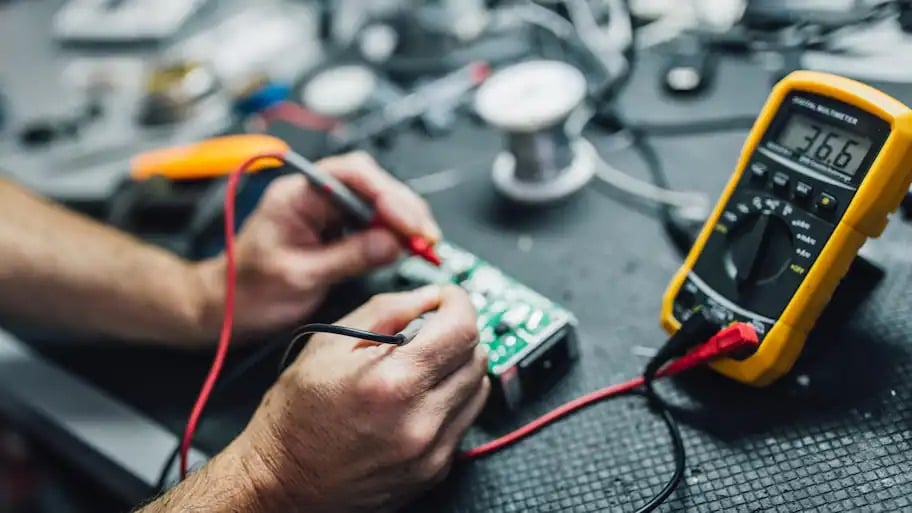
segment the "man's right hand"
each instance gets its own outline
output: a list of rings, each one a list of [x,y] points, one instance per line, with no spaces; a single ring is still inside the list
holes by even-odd
[[[427,310],[437,310],[410,344],[401,347],[378,345],[334,335],[315,335],[300,356],[283,374],[266,396],[247,429],[227,449],[243,460],[260,505],[268,511],[344,512],[393,511],[446,475],[460,440],[482,409],[489,392],[486,354],[478,343],[475,312],[465,293],[458,288],[430,286],[412,292],[378,295],[338,324],[392,335]]]

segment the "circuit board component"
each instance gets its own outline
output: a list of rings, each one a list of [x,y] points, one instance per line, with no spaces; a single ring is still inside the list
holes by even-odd
[[[454,283],[467,290],[478,314],[478,328],[480,340],[489,350],[489,374],[494,385],[494,400],[509,409],[515,409],[526,396],[551,384],[577,358],[576,319],[571,312],[517,281],[475,255],[448,242],[440,242],[436,248],[443,262],[439,269],[416,257],[406,259],[396,268],[396,279],[401,286],[418,286],[429,283]]]

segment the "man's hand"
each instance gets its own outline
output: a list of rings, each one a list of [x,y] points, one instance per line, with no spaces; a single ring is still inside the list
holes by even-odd
[[[190,511],[233,512],[380,513],[396,510],[446,475],[460,439],[481,411],[489,393],[486,354],[478,344],[475,312],[465,293],[456,287],[429,287],[410,292],[377,296],[338,324],[392,335],[425,311],[437,310],[410,344],[400,347],[368,343],[334,335],[316,335],[267,394],[248,426],[225,450],[175,488],[144,508],[141,513]]]
[[[238,287],[237,292],[236,325],[238,332],[247,333],[275,329],[294,322],[312,312],[319,304],[332,284],[393,262],[402,251],[396,235],[387,228],[371,228],[340,239],[326,241],[326,235],[339,229],[346,217],[325,195],[311,186],[301,174],[279,178],[267,190],[260,204],[241,232],[237,246]],[[436,242],[441,235],[425,201],[384,171],[366,153],[352,153],[323,160],[317,164],[364,197],[395,232],[408,235],[420,235]],[[202,264],[199,268],[207,285],[205,317],[214,334],[222,315],[225,285],[224,256]]]
[[[86,332],[94,332],[129,340],[152,341],[180,346],[214,342],[223,316],[226,272],[224,256],[195,264],[127,235],[68,211],[0,178],[0,202],[6,214],[0,222],[0,314]],[[249,335],[278,329],[293,323],[314,310],[332,283],[391,262],[400,251],[392,230],[370,229],[342,239],[329,240],[324,236],[342,223],[343,215],[320,193],[312,189],[300,175],[280,178],[270,188],[240,234],[237,246],[238,281],[236,317],[237,331]],[[425,202],[385,172],[366,154],[356,153],[324,160],[318,164],[372,203],[381,217],[395,231],[436,241],[441,236]]]
[[[338,323],[342,325],[392,334],[427,310],[438,309],[410,344],[400,347],[377,345],[333,335],[316,335],[265,398],[250,424],[225,452],[247,461],[247,472],[262,508],[269,511],[296,511],[338,513],[392,511],[447,475],[458,443],[482,409],[489,392],[486,354],[478,344],[475,312],[465,293],[455,287],[430,287],[411,292],[377,296]]]

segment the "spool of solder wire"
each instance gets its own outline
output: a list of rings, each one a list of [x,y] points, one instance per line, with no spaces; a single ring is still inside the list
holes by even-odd
[[[595,149],[570,127],[573,115],[582,106],[586,93],[587,85],[584,75],[575,67],[560,61],[536,60],[514,65],[493,74],[478,91],[475,102],[475,108],[480,117],[491,126],[503,132],[504,148],[495,159],[492,169],[493,181],[498,190],[511,199],[526,203],[545,203],[565,198],[584,187],[594,175],[596,160]]]

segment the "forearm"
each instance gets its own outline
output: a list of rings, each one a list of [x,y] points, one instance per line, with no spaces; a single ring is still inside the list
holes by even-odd
[[[0,180],[0,203],[3,213],[0,223],[0,312],[21,318],[124,338],[171,342],[215,338],[209,298],[215,293],[217,273],[213,263],[192,264],[158,248],[154,247],[39,198],[8,182]]]
[[[274,502],[269,496],[275,493],[271,486],[266,486],[262,469],[245,461],[242,453],[230,446],[198,471],[188,476],[183,482],[133,513],[194,513],[198,512],[215,513],[289,513],[287,509],[267,506]]]

